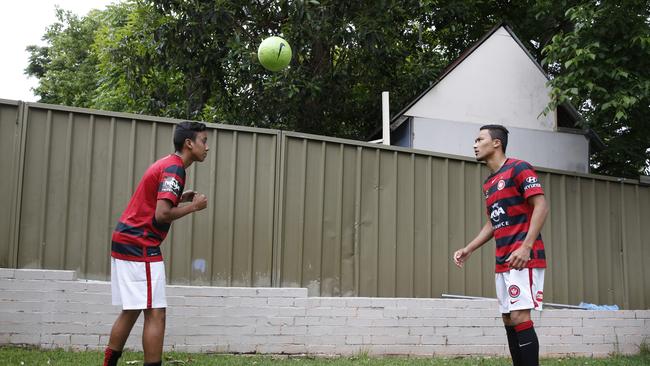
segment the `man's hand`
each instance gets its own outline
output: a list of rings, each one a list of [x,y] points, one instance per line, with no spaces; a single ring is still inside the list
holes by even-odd
[[[193,199],[196,193],[196,192],[192,190],[189,190],[182,193],[180,200],[181,203],[186,202],[192,202]]]
[[[505,261],[509,263],[510,268],[515,269],[521,269],[525,268],[527,263],[530,259],[530,254],[531,248],[528,246],[522,244],[519,248],[512,252],[508,259]]]
[[[464,248],[458,250],[454,253],[453,258],[454,261],[456,265],[460,268],[462,268],[467,259],[471,256],[471,251],[466,248],[468,247],[464,247]]]
[[[194,208],[194,211],[204,210],[207,206],[207,199],[206,195],[200,193],[196,193],[193,195],[192,204]]]

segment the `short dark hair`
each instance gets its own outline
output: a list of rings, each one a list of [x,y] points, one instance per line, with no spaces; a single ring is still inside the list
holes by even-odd
[[[191,139],[189,140],[195,141],[197,133],[201,132],[206,130],[206,126],[204,123],[196,122],[184,121],[176,125],[174,132],[173,141],[176,152],[181,152],[186,139]]]
[[[505,154],[508,141],[508,137],[509,131],[503,125],[491,124],[480,127],[480,130],[488,130],[491,138],[500,140],[501,142],[502,149]]]

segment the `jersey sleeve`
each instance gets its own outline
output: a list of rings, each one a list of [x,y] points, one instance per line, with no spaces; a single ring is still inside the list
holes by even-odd
[[[542,186],[537,175],[532,166],[529,163],[521,161],[515,168],[515,181],[518,190],[524,197],[526,199],[532,196],[540,194],[544,194]]]
[[[185,171],[182,166],[172,165],[163,170],[160,178],[157,195],[157,200],[166,199],[170,201],[173,206],[177,206],[180,200],[184,187]]]

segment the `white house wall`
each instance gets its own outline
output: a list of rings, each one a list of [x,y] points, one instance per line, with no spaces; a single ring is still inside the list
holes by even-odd
[[[536,166],[570,171],[584,173],[588,173],[589,141],[584,135],[571,133],[543,131],[513,127],[508,127],[510,133],[507,148],[507,156],[513,157],[525,160]],[[482,124],[470,123],[437,119],[413,118],[413,148],[469,157],[474,158],[473,144]]]
[[[483,124],[492,123],[523,128],[551,131],[556,128],[555,113],[550,113],[546,116],[540,115],[549,101],[548,90],[546,86],[547,79],[538,67],[503,27],[493,34],[404,114],[408,116],[446,120],[471,122]]]

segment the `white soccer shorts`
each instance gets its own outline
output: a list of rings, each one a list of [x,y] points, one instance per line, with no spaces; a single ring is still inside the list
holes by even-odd
[[[497,273],[495,275],[496,292],[499,305],[499,309],[502,314],[507,314],[514,310],[522,310],[527,309],[542,310],[544,277],[545,268],[526,268],[521,270],[517,270],[513,269],[507,272]]]
[[[164,262],[145,262],[127,261],[114,258],[111,257],[111,278],[112,300],[112,305],[121,305],[124,310],[132,310],[156,308],[167,308],[165,288],[166,282]]]

